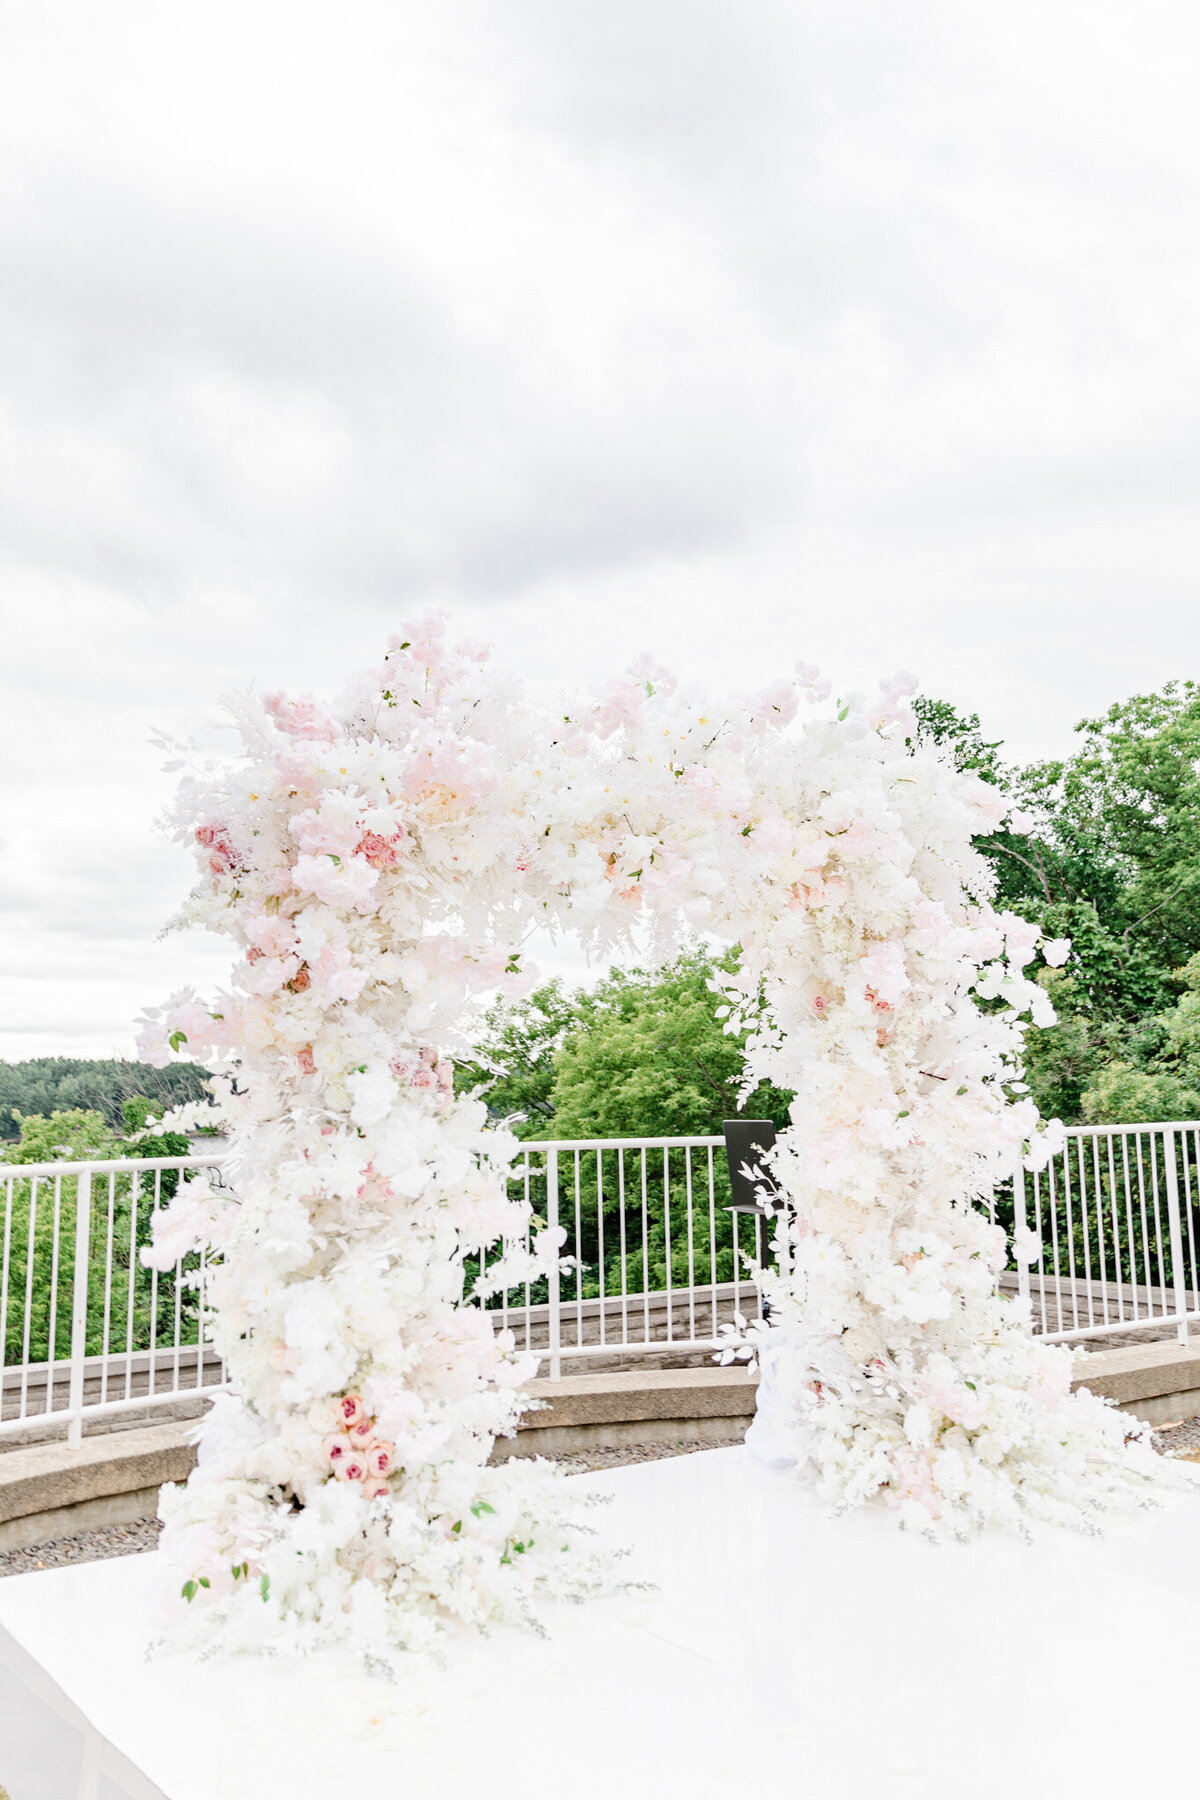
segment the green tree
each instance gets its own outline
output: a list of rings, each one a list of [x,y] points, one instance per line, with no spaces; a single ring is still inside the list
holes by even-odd
[[[761,1083],[743,1105],[738,1100],[744,1065],[743,1039],[726,1033],[715,1012],[721,1000],[707,986],[718,970],[735,966],[732,951],[717,960],[701,950],[690,950],[660,970],[615,970],[584,999],[575,1028],[566,1033],[553,1059],[553,1078],[549,1098],[554,1120],[537,1135],[573,1138],[635,1136],[713,1135],[721,1131],[722,1121],[739,1113],[785,1124],[791,1096]]]
[[[1000,830],[977,841],[996,874],[996,902],[1039,922],[1049,937],[1070,936],[1074,950],[1066,970],[1041,972],[1059,1013],[1058,1026],[1028,1034],[1026,1075],[1041,1111],[1070,1120],[1084,1116],[1125,1119],[1131,1106],[1174,1106],[1196,1087],[1189,1077],[1155,1061],[1164,1048],[1161,1016],[1171,1011],[1182,981],[1178,971],[1200,948],[1200,687],[1186,681],[1168,683],[1159,694],[1133,696],[1076,727],[1081,744],[1072,756],[1017,767],[1002,763],[999,744],[985,740],[976,715],[960,715],[946,702],[918,699],[918,737],[949,746],[957,763],[1001,787],[1024,816],[1021,829]],[[1131,1078],[1140,1071],[1156,1083],[1140,1086]]]
[[[1196,954],[1177,973],[1186,990],[1173,1007],[1140,1022],[1137,1028],[1113,1036],[1113,1056],[1099,1061],[1081,1098],[1081,1114],[1092,1122],[1130,1122],[1200,1120],[1200,954]]]
[[[0,1062],[0,1139],[16,1135],[14,1114],[50,1116],[55,1111],[89,1111],[98,1113],[115,1132],[122,1128],[124,1102],[135,1096],[149,1097],[159,1111],[205,1097],[207,1073],[196,1065],[181,1063],[159,1070],[147,1064],[119,1059],[82,1059],[47,1057],[12,1063]]]
[[[180,1281],[175,1271],[157,1275],[141,1266],[139,1251],[149,1240],[154,1206],[167,1203],[177,1190],[179,1171],[162,1171],[157,1178],[105,1171],[105,1164],[120,1159],[188,1155],[189,1140],[179,1133],[146,1134],[144,1127],[162,1108],[143,1095],[125,1101],[125,1124],[139,1135],[119,1139],[99,1113],[75,1108],[19,1118],[20,1138],[5,1148],[0,1165],[93,1163],[86,1345],[88,1353],[173,1342],[177,1305],[185,1342],[195,1326],[197,1300],[187,1280]],[[40,1361],[70,1354],[78,1178],[48,1174],[15,1180],[6,1196],[0,1286],[5,1362]]]
[[[459,1069],[460,1085],[483,1085],[495,1117],[523,1108],[516,1132],[526,1140],[716,1136],[724,1119],[739,1114],[786,1123],[790,1096],[762,1083],[739,1107],[744,1041],[725,1032],[716,1010],[721,1001],[708,985],[719,970],[734,967],[734,951],[718,957],[694,947],[660,970],[613,970],[593,988],[569,995],[555,982],[521,1002],[492,1009],[480,1039],[480,1059]],[[605,1289],[639,1288],[644,1274],[651,1290],[676,1285],[730,1280],[735,1272],[734,1231],[725,1158],[718,1149],[712,1157],[715,1200],[710,1219],[707,1205],[709,1152],[698,1149],[690,1157],[693,1198],[704,1195],[689,1235],[684,1224],[690,1156],[682,1151],[621,1155],[614,1149],[596,1157],[581,1158],[578,1171],[581,1268],[577,1292],[588,1298]],[[575,1168],[562,1167],[564,1217],[575,1212]],[[749,1233],[742,1234],[739,1248],[749,1249]]]
[[[458,1062],[455,1073],[456,1091],[460,1093],[483,1090],[492,1118],[504,1119],[520,1113],[526,1120],[525,1129],[517,1127],[522,1136],[553,1115],[554,1056],[568,1034],[578,1025],[582,1016],[583,996],[565,994],[560,978],[538,987],[522,1001],[514,1003],[499,1002],[489,1010],[476,1044],[474,1057]]]

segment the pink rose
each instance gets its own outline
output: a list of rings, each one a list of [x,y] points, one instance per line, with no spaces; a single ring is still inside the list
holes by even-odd
[[[383,1477],[391,1473],[394,1463],[395,1452],[394,1445],[386,1440],[379,1439],[373,1442],[368,1448],[366,1457],[369,1473],[376,1477]]]
[[[386,1480],[369,1478],[363,1482],[362,1492],[368,1501],[386,1497],[390,1491]]]
[[[828,1002],[825,996],[821,994],[815,994],[810,1001],[811,1010],[819,1017],[824,1017],[828,1009]]]
[[[364,1408],[362,1399],[359,1395],[351,1393],[342,1396],[338,1403],[339,1410],[343,1425],[348,1429],[357,1424],[364,1416]]]
[[[339,1478],[352,1482],[364,1482],[368,1475],[365,1458],[357,1451],[351,1450],[336,1466],[336,1471]]]
[[[350,1447],[347,1438],[340,1434],[334,1434],[326,1439],[324,1443],[324,1451],[330,1462],[335,1465],[339,1464],[349,1452]]]
[[[349,1427],[348,1438],[355,1449],[365,1451],[373,1439],[374,1429],[374,1421],[364,1415]]]

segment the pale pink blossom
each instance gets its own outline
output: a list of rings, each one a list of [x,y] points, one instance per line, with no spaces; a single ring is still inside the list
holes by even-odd
[[[293,700],[281,693],[264,696],[264,708],[280,730],[295,739],[318,742],[334,742],[339,734],[338,725],[310,695]]]

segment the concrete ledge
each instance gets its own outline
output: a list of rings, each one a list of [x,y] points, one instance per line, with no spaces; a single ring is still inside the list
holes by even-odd
[[[1155,1426],[1200,1414],[1200,1344],[1183,1346],[1173,1342],[1158,1342],[1087,1354],[1080,1359],[1071,1385],[1113,1400],[1121,1408]]]
[[[529,1396],[543,1406],[523,1416],[521,1432],[537,1432],[564,1426],[686,1417],[693,1418],[754,1414],[757,1374],[736,1365],[727,1367],[644,1369],[568,1377],[557,1382],[540,1378],[528,1384]]]
[[[65,1507],[39,1511],[0,1523],[0,1552],[28,1549],[61,1538],[109,1526],[133,1524],[156,1517],[159,1488],[155,1486],[86,1500]]]
[[[191,1424],[172,1423],[88,1437],[77,1451],[61,1443],[16,1449],[0,1455],[0,1526],[121,1496],[155,1494],[162,1483],[184,1479],[195,1464],[196,1451],[189,1441]],[[144,1512],[133,1516],[152,1516],[153,1504]]]
[[[632,1443],[712,1443],[742,1436],[755,1409],[757,1378],[743,1367],[713,1368],[645,1369],[569,1377],[559,1382],[538,1379],[529,1384],[530,1397],[541,1405],[524,1415],[517,1437],[498,1440],[491,1458],[568,1454],[598,1447],[613,1448]]]

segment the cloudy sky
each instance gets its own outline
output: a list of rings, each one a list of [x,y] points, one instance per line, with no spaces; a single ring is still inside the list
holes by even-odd
[[[185,858],[153,830],[169,789],[149,734],[201,728],[230,685],[334,689],[413,608],[437,600],[545,693],[619,669],[644,647],[714,686],[756,684],[804,656],[846,689],[908,665],[1026,757],[1063,751],[1080,716],[1197,668],[1200,286],[1197,28],[1186,0],[912,0],[337,0],[10,0],[0,11],[0,743],[0,1057],[127,1050],[134,1013],[181,982],[215,980],[225,952],[201,938],[155,939],[189,880]]]

